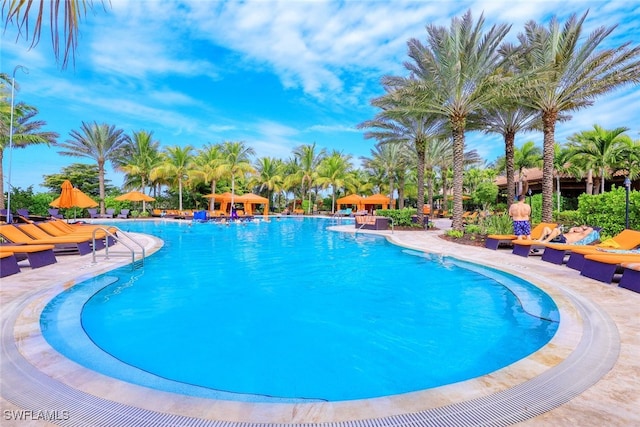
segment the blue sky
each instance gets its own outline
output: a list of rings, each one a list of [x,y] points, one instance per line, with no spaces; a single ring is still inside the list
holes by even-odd
[[[608,47],[640,42],[640,2],[635,0],[581,1],[566,0],[452,1],[246,1],[242,2],[113,0],[105,12],[99,5],[81,24],[75,64],[62,71],[54,61],[48,29],[44,29],[39,46],[29,50],[30,42],[18,40],[11,26],[2,34],[1,71],[10,74],[18,63],[30,69],[28,75],[18,71],[16,79],[20,87],[15,99],[39,107],[39,119],[47,122],[46,129],[60,133],[60,142],[69,139],[69,132],[80,127],[82,121],[113,124],[128,133],[139,130],[153,131],[162,146],[191,144],[196,147],[227,140],[244,141],[260,155],[288,159],[294,147],[315,142],[319,147],[351,154],[359,166],[359,156],[368,156],[375,141],[365,140],[355,125],[375,116],[369,100],[381,94],[380,78],[385,74],[404,75],[402,64],[407,58],[406,42],[411,38],[426,39],[425,26],[430,23],[449,26],[451,18],[470,9],[476,19],[483,12],[488,23],[512,23],[509,39],[514,39],[528,20],[547,22],[553,14],[563,21],[571,14],[589,10],[585,35],[598,26],[619,25],[608,39]],[[573,114],[572,121],[557,126],[556,138],[560,143],[573,133],[591,128],[596,123],[608,128],[628,126],[631,138],[640,139],[640,86],[629,86],[595,100],[594,106]],[[56,147],[33,147],[12,151],[12,185],[24,188],[32,184],[37,192],[43,175],[61,172],[61,168],[73,162],[93,163],[88,159],[59,156]],[[503,154],[502,138],[498,135],[467,134],[467,149],[476,149],[488,162]],[[542,134],[530,133],[517,136],[516,146],[530,139],[542,146]],[[107,179],[120,186],[123,175],[108,168]],[[8,170],[8,155],[5,151],[5,175]]]

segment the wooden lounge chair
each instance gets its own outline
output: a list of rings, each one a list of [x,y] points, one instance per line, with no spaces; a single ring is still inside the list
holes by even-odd
[[[19,228],[34,238],[39,239],[45,239],[49,237],[81,238],[93,240],[94,235],[92,230],[76,231],[63,231],[50,222],[42,222],[44,223],[32,224],[24,224],[18,225]],[[98,229],[95,234],[95,249],[97,250],[104,249],[106,233],[103,231]]]
[[[623,274],[621,278],[618,286],[624,288],[640,293],[640,262],[624,262],[619,265],[624,269]]]
[[[20,268],[18,264],[17,259],[13,253],[0,252],[0,278],[9,276],[20,272]]]
[[[22,231],[17,226],[11,225],[0,225],[0,234],[7,240],[13,243],[32,245],[54,245],[57,253],[65,253],[74,252],[83,255],[87,254],[91,252],[91,239],[82,237],[52,237],[45,239],[35,239]]]
[[[500,244],[505,243],[512,243],[519,237],[513,234],[506,234],[504,235],[488,235],[485,241],[485,247],[491,249],[496,250]],[[545,227],[552,229],[557,228],[557,223],[545,223],[543,222],[534,227],[531,231],[531,236],[532,240],[537,240],[542,237],[542,233]]]
[[[27,244],[23,245],[0,245],[0,255],[14,255],[16,261],[20,258],[27,259],[31,268],[37,268],[53,264],[57,262],[53,250],[55,245],[30,245]]]
[[[558,260],[563,260],[566,254],[570,255],[566,265],[573,269],[582,270],[585,255],[597,252],[602,249],[611,249],[630,250],[635,248],[640,245],[640,231],[626,229],[611,239],[613,247],[606,242],[595,245],[576,245],[552,243],[548,243],[545,248],[542,258],[545,261],[561,264]]]
[[[640,253],[632,254],[627,254],[598,252],[600,253],[585,254],[581,271],[581,275],[588,277],[607,283],[611,283],[617,270],[622,269],[621,263],[640,263]]]

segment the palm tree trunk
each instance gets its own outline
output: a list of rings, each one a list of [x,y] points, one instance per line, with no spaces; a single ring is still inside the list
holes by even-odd
[[[462,218],[463,208],[462,198],[463,192],[464,148],[465,141],[464,128],[464,122],[463,119],[457,122],[452,123],[453,145],[453,216],[452,229],[459,231],[463,231],[464,227]]]
[[[104,203],[105,195],[105,181],[104,160],[98,160],[99,192],[100,202],[99,200],[100,208],[100,213],[103,217],[105,213],[105,201]]]
[[[561,187],[560,189],[561,184],[560,180],[560,176],[558,175],[556,178],[556,182],[557,202],[557,211],[560,212],[561,208]]]
[[[182,189],[182,179],[180,178],[178,179],[179,189],[179,210],[182,211],[183,209],[183,205],[182,200],[183,202]]]
[[[209,209],[210,211],[214,211],[215,209],[215,197],[212,197],[210,200]],[[212,180],[211,185],[211,194],[215,194],[216,188],[216,180]]]
[[[390,178],[389,187],[390,185],[389,192],[389,198],[390,200],[389,209],[395,209],[395,200],[393,199],[394,187],[394,181],[393,177]]]
[[[544,111],[542,119],[543,121],[543,165],[542,188],[542,216],[541,220],[544,222],[552,222],[553,218],[553,178],[554,162],[555,126],[557,119],[557,111]]]
[[[587,173],[586,189],[586,193],[590,195],[594,194],[593,193],[593,170],[591,169],[589,169]]]
[[[515,173],[514,156],[515,158],[514,150],[515,132],[509,131],[504,134],[505,150],[506,176],[507,180],[507,211],[514,200],[515,192]]]
[[[605,190],[605,171],[603,167],[601,170],[601,189],[600,194],[604,194]]]
[[[425,165],[426,140],[416,140],[417,162],[417,216],[418,224],[423,224],[424,220],[424,187]]]

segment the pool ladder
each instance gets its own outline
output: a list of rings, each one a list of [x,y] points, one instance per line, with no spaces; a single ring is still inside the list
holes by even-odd
[[[96,258],[97,254],[95,248],[96,234],[99,230],[105,232],[107,243],[105,246],[105,259],[109,259],[109,246],[108,241],[112,239],[121,244],[128,249],[131,255],[131,266],[133,271],[141,268],[144,266],[145,252],[144,246],[137,241],[130,235],[119,228],[116,235],[104,227],[98,227],[93,230],[92,236],[93,238],[93,264],[97,263]],[[141,251],[141,255],[136,259],[136,250],[134,246],[129,243],[133,243],[139,247]],[[128,256],[128,254],[121,255],[117,254],[112,254],[112,256]],[[125,241],[125,237],[129,242]]]

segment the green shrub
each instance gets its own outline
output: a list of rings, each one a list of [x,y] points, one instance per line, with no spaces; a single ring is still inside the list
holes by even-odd
[[[468,224],[465,228],[465,233],[474,234],[481,234],[482,232],[482,227],[481,229],[480,225],[474,224]]]
[[[578,207],[579,217],[582,223],[594,226],[602,227],[601,235],[613,236],[619,234],[625,227],[626,190],[622,187],[618,188],[613,187],[611,191],[596,195],[583,194],[578,197]],[[629,197],[629,228],[636,230],[640,229],[640,191],[631,191]]]
[[[412,227],[421,228],[421,225],[413,222],[412,217],[417,214],[417,210],[414,208],[404,208],[406,209],[397,210],[393,209],[377,210],[376,213],[377,215],[393,219],[393,225],[396,226]]]
[[[453,230],[448,230],[446,233],[447,236],[454,238],[459,238],[463,237],[464,234],[463,231],[455,230],[451,229]]]
[[[554,212],[554,216],[556,221],[557,222],[564,225],[568,227],[576,226],[584,224],[584,222],[581,218],[580,212],[576,210],[569,210],[565,211],[559,212]]]
[[[481,230],[481,234],[511,234],[513,231],[513,222],[510,216],[506,214],[492,215],[480,219],[478,225]]]

